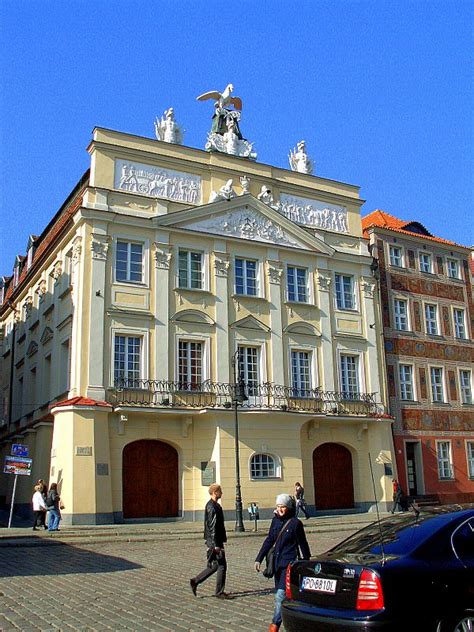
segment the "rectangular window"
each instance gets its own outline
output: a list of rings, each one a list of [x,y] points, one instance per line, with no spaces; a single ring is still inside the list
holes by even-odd
[[[257,294],[257,261],[245,259],[237,258],[235,260],[235,293],[239,295],[256,296]]]
[[[141,374],[141,364],[142,338],[138,336],[115,335],[114,344],[114,381],[116,384],[124,381],[131,382],[140,380]]]
[[[474,442],[468,441],[467,444],[467,458],[468,472],[468,476],[470,479],[474,479]]]
[[[461,400],[463,404],[472,404],[472,379],[470,370],[461,370],[459,376],[460,374],[460,384]]]
[[[258,357],[258,348],[256,347],[238,346],[238,379],[244,381],[248,397],[258,395],[259,374]]]
[[[60,352],[60,366],[61,372],[59,377],[60,383],[59,387],[60,393],[65,393],[69,391],[70,385],[70,342],[68,338],[67,340],[61,343]]]
[[[403,267],[402,249],[400,247],[394,246],[389,246],[390,263],[392,266]]]
[[[178,267],[178,281],[179,288],[192,289],[203,289],[203,258],[202,253],[180,249],[178,259],[179,260]]]
[[[431,335],[438,335],[437,305],[427,304],[425,306],[425,314],[426,332]]]
[[[294,397],[309,397],[311,394],[311,355],[309,352],[301,351],[291,351],[291,373],[292,395]]]
[[[338,309],[345,310],[351,310],[355,309],[354,291],[353,282],[353,277],[347,275],[337,274],[335,275],[336,297],[336,304]]]
[[[413,367],[410,365],[399,365],[400,391],[400,395],[402,400],[414,400],[413,381]]]
[[[443,369],[438,367],[431,367],[430,372],[431,382],[432,402],[444,402],[443,372]]]
[[[459,279],[459,268],[457,260],[449,259],[448,258],[447,264],[448,276],[451,278]]]
[[[288,301],[301,302],[305,303],[308,301],[307,282],[307,270],[304,268],[289,266],[287,268],[287,287]]]
[[[419,261],[420,271],[426,273],[431,273],[432,271],[432,262],[431,255],[426,253],[420,253],[419,257]]]
[[[201,390],[203,368],[202,364],[203,358],[203,344],[200,342],[196,342],[180,340],[178,347],[178,374],[179,388],[182,390]]]
[[[455,337],[461,339],[465,339],[466,337],[465,319],[464,314],[464,309],[453,309],[453,310]]]
[[[448,441],[441,441],[437,443],[438,474],[440,479],[450,479],[454,478],[453,473],[452,461],[451,456],[451,443]]]
[[[358,396],[359,392],[358,375],[358,357],[350,355],[341,355],[340,360],[341,382],[341,388],[343,396],[349,399],[352,399]]]
[[[116,281],[126,282],[143,283],[143,244],[123,241],[117,241],[116,253],[115,272]]]
[[[408,331],[408,304],[407,300],[395,299],[394,302],[394,315],[395,329],[403,331]]]

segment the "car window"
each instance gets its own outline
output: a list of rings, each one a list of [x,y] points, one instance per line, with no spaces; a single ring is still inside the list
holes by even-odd
[[[453,534],[452,541],[453,548],[457,556],[465,563],[474,560],[474,519],[470,519],[458,527]]]

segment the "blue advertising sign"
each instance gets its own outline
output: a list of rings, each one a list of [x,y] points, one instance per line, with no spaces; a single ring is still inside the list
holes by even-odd
[[[13,444],[11,450],[11,456],[28,457],[29,455],[29,450],[28,446],[20,444]]]

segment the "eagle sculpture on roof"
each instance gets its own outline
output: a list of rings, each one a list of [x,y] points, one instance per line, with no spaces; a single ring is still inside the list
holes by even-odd
[[[228,108],[230,104],[237,110],[242,111],[242,101],[240,97],[232,96],[234,88],[233,84],[228,84],[222,93],[215,91],[210,91],[203,94],[195,98],[200,101],[203,101],[211,99],[215,100],[215,106],[219,108]]]

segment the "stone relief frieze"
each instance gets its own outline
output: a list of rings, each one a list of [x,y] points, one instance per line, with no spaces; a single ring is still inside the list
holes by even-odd
[[[362,289],[365,297],[368,298],[373,298],[374,296],[375,291],[376,287],[376,284],[374,279],[370,277],[362,277],[361,282]]]
[[[282,279],[283,271],[283,266],[280,262],[276,261],[267,261],[267,272],[268,278],[270,283],[275,284],[280,284]]]
[[[115,163],[115,175],[114,188],[120,190],[184,203],[197,204],[201,203],[201,176],[171,170],[159,167],[117,159]]]
[[[155,250],[154,251],[155,267],[161,269],[169,269],[171,264],[172,254],[169,248],[169,246],[156,243],[154,245]]]
[[[313,199],[298,197],[282,193],[280,196],[280,202],[278,206],[279,211],[292,221],[311,227],[337,232],[344,233],[348,233],[347,218],[347,209],[342,206],[328,205]]]
[[[318,286],[321,291],[329,291],[331,283],[332,277],[331,278],[331,273],[327,272],[318,271],[316,279],[317,279]]]
[[[92,235],[92,238],[90,246],[91,247],[92,257],[94,259],[105,261],[107,259],[107,255],[109,247],[109,243],[110,239],[108,236],[98,235]]]
[[[230,256],[226,253],[215,253],[214,258],[215,275],[223,277],[227,277],[230,265]]]

